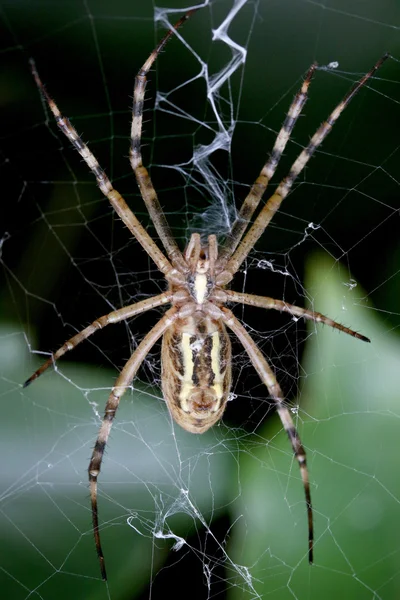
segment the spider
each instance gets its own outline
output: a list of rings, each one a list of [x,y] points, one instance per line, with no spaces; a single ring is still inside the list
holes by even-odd
[[[316,132],[251,224],[252,218],[274,173],[297,120],[307,99],[309,84],[318,65],[311,65],[292,103],[270,154],[259,175],[241,206],[229,237],[220,249],[215,235],[209,235],[205,244],[198,233],[193,233],[185,250],[181,252],[170,230],[148,172],[142,163],[141,146],[143,107],[147,76],[154,62],[172,35],[198,9],[191,9],[169,30],[150,55],[135,78],[132,116],[130,161],[142,197],[165,251],[161,251],[112,184],[94,156],[67,118],[63,116],[40,80],[35,64],[31,59],[32,74],[59,127],[80,154],[96,178],[99,187],[125,225],[151,258],[166,279],[167,291],[103,315],[62,345],[23,385],[30,384],[58,359],[100,329],[112,323],[117,323],[154,308],[166,305],[172,305],[142,340],[121,371],[109,396],[88,469],[94,537],[102,578],[107,579],[99,528],[97,490],[97,482],[108,437],[121,398],[131,384],[144,359],[158,339],[162,338],[161,362],[162,366],[162,392],[172,418],[188,432],[203,433],[222,418],[231,387],[231,344],[227,329],[231,330],[241,342],[277,410],[299,465],[305,496],[308,524],[308,559],[313,562],[314,530],[309,478],[305,451],[276,377],[263,354],[245,328],[226,305],[238,303],[284,312],[329,326],[368,343],[368,338],[319,313],[272,298],[237,292],[227,287],[279,208],[294,182],[350,101],[388,58],[387,53],[355,84]]]

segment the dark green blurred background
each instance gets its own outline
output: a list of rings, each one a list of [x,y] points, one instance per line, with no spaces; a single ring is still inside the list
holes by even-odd
[[[218,114],[233,136],[228,151],[219,150],[209,159],[229,206],[242,199],[261,168],[290,103],[310,63],[339,61],[338,71],[317,71],[306,107],[277,174],[283,177],[297,153],[349,86],[387,50],[394,56],[354,101],[299,181],[236,281],[235,288],[312,306],[370,337],[373,343],[368,346],[332,331],[253,310],[236,309],[269,358],[289,400],[300,407],[295,420],[308,453],[316,518],[316,563],[311,570],[306,561],[306,527],[302,485],[290,448],[264,392],[239,346],[235,346],[235,401],[230,402],[223,423],[205,436],[195,437],[172,426],[157,393],[160,375],[157,347],[149,358],[132,393],[126,395],[115,422],[100,481],[100,508],[111,598],[160,598],[167,592],[178,597],[280,598],[399,598],[400,485],[398,479],[399,402],[398,305],[400,286],[399,263],[399,4],[395,2],[258,1],[247,2],[230,24],[229,37],[247,50],[246,64],[232,75],[217,100]],[[1,222],[3,278],[1,293],[2,508],[0,582],[6,598],[107,598],[107,590],[100,580],[92,539],[86,471],[99,420],[112,381],[142,334],[157,320],[154,312],[129,324],[103,331],[25,391],[19,386],[38,365],[36,351],[49,352],[94,318],[113,308],[159,292],[163,284],[151,263],[114,216],[78,155],[60,135],[43,107],[29,71],[28,60],[32,56],[49,91],[69,117],[139,217],[150,227],[127,161],[133,77],[162,34],[162,25],[154,25],[154,2],[116,0],[112,2],[1,2],[2,206]],[[210,143],[219,127],[207,101],[207,89],[195,56],[177,40],[171,41],[152,73],[147,95],[144,157],[181,247],[193,229],[225,231],[227,225],[216,218],[221,210],[192,161],[194,147]],[[214,0],[187,23],[181,34],[212,75],[229,62],[232,52],[211,36],[232,9],[232,1]],[[172,90],[167,101],[154,111],[154,100]],[[176,107],[191,117],[176,118]],[[173,8],[189,6],[176,1]]]

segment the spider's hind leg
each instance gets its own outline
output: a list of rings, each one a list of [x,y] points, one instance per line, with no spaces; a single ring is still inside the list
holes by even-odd
[[[239,339],[247,353],[260,378],[267,388],[270,395],[275,404],[275,406],[283,426],[289,438],[294,454],[299,466],[305,494],[308,526],[308,553],[309,563],[313,562],[314,533],[313,520],[313,514],[308,469],[306,461],[306,453],[294,424],[291,414],[285,403],[284,397],[279,384],[270,366],[254,341],[243,326],[229,309],[222,308],[222,318],[225,323]]]

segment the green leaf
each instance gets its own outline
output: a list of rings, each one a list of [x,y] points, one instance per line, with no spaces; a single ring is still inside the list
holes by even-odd
[[[31,592],[30,598],[107,598],[107,589],[102,582],[93,539],[87,469],[107,398],[116,376],[116,372],[61,361],[24,390],[21,383],[42,363],[29,353],[24,333],[2,327],[0,334],[0,394],[5,412],[0,422],[0,451],[2,458],[1,534],[3,551],[1,583],[3,597],[18,600]],[[144,385],[135,380],[133,388],[123,397],[114,422],[99,478],[99,513],[102,541],[112,598],[133,597],[152,581],[171,551],[177,563],[187,551],[186,539],[205,523],[207,527],[227,504],[230,461],[236,463],[226,450],[224,442],[225,428],[217,427],[202,436],[187,433],[173,423],[156,386]]]
[[[232,586],[230,598],[258,597],[280,599],[305,598],[309,599],[352,598],[400,598],[399,550],[400,512],[399,444],[400,436],[400,352],[398,340],[392,332],[386,330],[378,312],[371,306],[359,286],[348,285],[349,276],[338,265],[317,256],[309,264],[306,284],[309,294],[314,300],[313,309],[322,312],[371,338],[371,345],[325,326],[310,323],[307,347],[301,371],[302,383],[298,411],[294,410],[293,417],[307,453],[314,513],[315,541],[314,564],[309,566],[307,556],[307,530],[304,494],[297,463],[293,459],[290,445],[278,419],[262,428],[252,447],[240,455],[241,494],[234,506],[232,519],[236,522],[232,533],[230,551],[233,562],[246,568],[249,578],[246,585],[238,570],[235,579],[239,587]]]

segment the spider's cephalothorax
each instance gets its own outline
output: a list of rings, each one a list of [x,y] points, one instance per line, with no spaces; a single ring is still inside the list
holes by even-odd
[[[131,318],[145,311],[168,304],[172,305],[142,340],[122,369],[108,398],[103,419],[89,465],[89,477],[94,537],[103,579],[107,578],[98,522],[97,482],[108,437],[121,397],[131,384],[141,364],[157,340],[162,337],[162,390],[172,417],[186,430],[195,433],[203,433],[221,418],[227,401],[231,382],[231,346],[226,327],[235,334],[243,346],[275,406],[298,462],[305,492],[308,523],[308,559],[313,562],[313,518],[306,455],[276,376],[254,340],[226,305],[238,303],[285,312],[293,316],[323,323],[364,341],[369,339],[321,314],[276,299],[233,291],[225,287],[233,278],[289,192],[295,180],[355,94],[372,77],[389,55],[383,56],[366,75],[361,78],[320,126],[293,164],[287,176],[281,182],[250,225],[252,218],[275,171],[299,115],[306,101],[309,87],[316,65],[312,65],[293,101],[267,161],[243,202],[229,237],[218,251],[215,235],[209,236],[207,245],[202,246],[199,234],[193,234],[185,252],[181,252],[170,230],[148,173],[142,162],[141,141],[143,106],[147,75],[153,63],[173,33],[196,9],[185,14],[164,37],[141,68],[135,80],[132,119],[130,162],[143,199],[165,251],[161,251],[112,184],[94,156],[45,90],[32,60],[31,64],[33,76],[60,128],[83,158],[95,176],[99,187],[123,222],[164,275],[168,284],[167,291],[104,315],[67,341],[24,384],[28,385],[64,354],[104,326]]]

